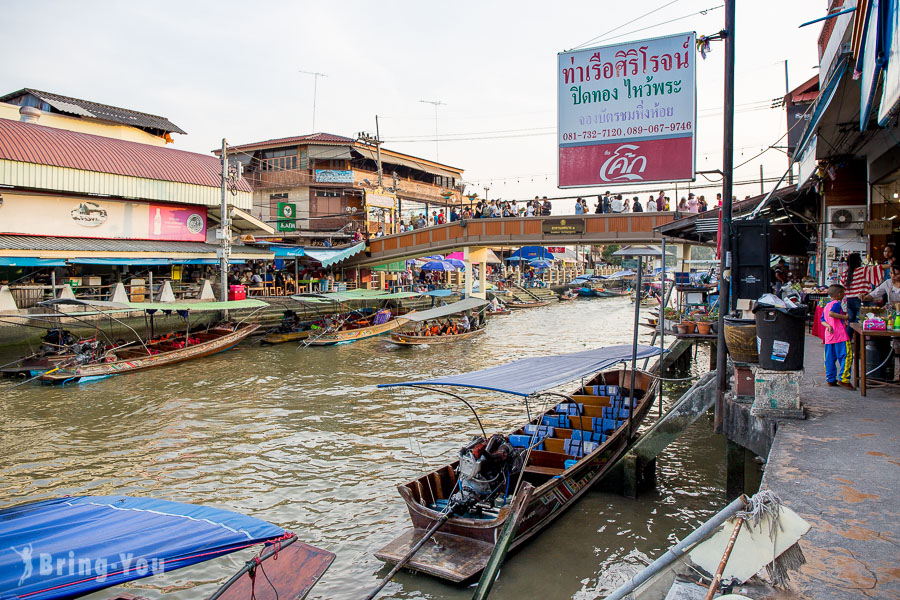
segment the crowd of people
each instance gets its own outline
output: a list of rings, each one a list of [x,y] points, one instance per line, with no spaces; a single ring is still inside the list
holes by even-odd
[[[715,206],[710,206],[703,195],[699,196],[693,193],[681,198],[677,205],[673,205],[671,199],[661,190],[657,195],[650,195],[643,202],[638,195],[631,198],[624,198],[622,194],[613,195],[608,191],[604,194],[599,196],[591,212],[584,197],[576,199],[575,214],[584,214],[592,212],[598,214],[652,212],[665,212],[676,211],[682,213],[698,213],[705,212],[713,208],[722,206],[722,193],[717,193]]]

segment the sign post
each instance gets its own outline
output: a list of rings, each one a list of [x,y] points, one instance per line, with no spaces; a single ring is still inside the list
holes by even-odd
[[[696,86],[695,32],[560,53],[558,57],[558,134],[559,188],[659,182],[693,181],[695,176]]]
[[[289,231],[296,231],[296,209],[294,203],[280,202],[277,205],[277,230],[282,232]]]

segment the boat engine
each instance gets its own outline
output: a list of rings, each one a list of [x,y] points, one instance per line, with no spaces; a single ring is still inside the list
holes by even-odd
[[[490,507],[493,500],[505,490],[509,493],[524,463],[522,450],[513,447],[505,436],[494,433],[487,442],[482,436],[476,437],[459,451],[458,486],[450,498],[450,504],[454,506],[454,513],[461,514],[468,512],[480,512],[484,508]]]

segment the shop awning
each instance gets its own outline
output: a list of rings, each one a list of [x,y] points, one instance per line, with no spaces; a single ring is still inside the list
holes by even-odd
[[[398,318],[416,322],[421,322],[443,317],[478,308],[487,305],[487,301],[480,298],[471,297],[460,301],[423,311],[412,312]]]
[[[305,256],[306,252],[304,248],[300,246],[283,246],[271,245],[270,249],[274,254],[275,258],[285,259],[286,258],[295,258]]]
[[[632,353],[632,345],[619,345],[574,353],[527,358],[498,366],[471,372],[432,379],[397,383],[379,384],[378,387],[388,387],[428,385],[440,385],[475,388],[507,393],[526,397],[587,376],[611,367],[620,362],[631,359]],[[637,348],[637,359],[643,359],[658,355],[661,350],[656,347],[640,345]]]
[[[834,70],[831,77],[826,85],[819,95],[809,122],[806,127],[794,152],[793,156],[797,157],[801,156],[815,134],[820,121],[828,106],[834,97],[839,83],[847,68],[847,63],[844,59]]]
[[[366,244],[364,241],[357,244],[343,249],[325,248],[308,248],[304,249],[305,255],[316,261],[320,262],[323,267],[327,267],[342,261],[356,254],[365,250]]]
[[[67,261],[71,264],[104,265],[127,265],[144,266],[167,265],[171,263],[168,259],[158,258],[74,258]]]
[[[50,267],[65,266],[67,262],[63,259],[51,259],[31,258],[23,257],[19,258],[13,257],[0,257],[0,266],[17,267]]]

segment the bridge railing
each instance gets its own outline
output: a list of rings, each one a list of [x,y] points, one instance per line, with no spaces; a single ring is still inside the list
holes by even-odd
[[[674,220],[676,213],[670,212],[569,215],[544,217],[521,217],[467,220],[449,223],[386,236],[370,240],[369,247],[371,259],[386,259],[414,254],[420,250],[440,250],[467,246],[540,244],[547,245],[623,243],[648,242],[662,239],[653,229]],[[578,233],[544,232],[544,222],[551,221],[560,226],[562,220],[576,224]]]

